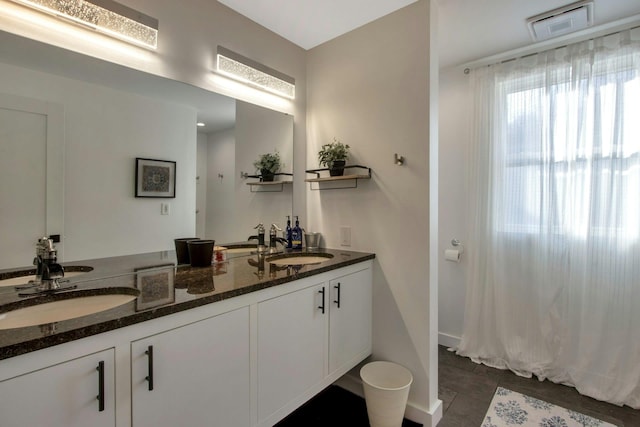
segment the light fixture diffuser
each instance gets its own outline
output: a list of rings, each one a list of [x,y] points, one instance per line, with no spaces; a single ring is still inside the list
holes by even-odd
[[[217,68],[218,72],[239,81],[255,86],[272,93],[292,99],[295,99],[295,79],[280,72],[229,50],[218,45],[217,54]]]
[[[158,20],[111,0],[92,0],[91,2],[82,0],[12,0],[15,2],[50,14],[121,40],[150,49],[157,49]]]

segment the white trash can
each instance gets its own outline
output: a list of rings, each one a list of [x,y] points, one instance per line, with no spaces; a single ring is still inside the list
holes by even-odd
[[[360,375],[363,382],[367,411],[371,427],[401,427],[407,402],[410,386],[413,380],[411,372],[407,369],[395,363],[383,361],[375,361],[367,364],[361,368]]]

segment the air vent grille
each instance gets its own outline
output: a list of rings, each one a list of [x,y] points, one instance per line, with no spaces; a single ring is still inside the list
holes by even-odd
[[[531,35],[534,41],[541,41],[584,29],[593,25],[593,0],[583,0],[560,8],[537,15],[528,19],[527,22]]]

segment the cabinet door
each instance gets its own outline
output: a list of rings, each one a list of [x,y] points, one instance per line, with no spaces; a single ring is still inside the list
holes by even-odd
[[[290,293],[258,304],[258,418],[260,422],[266,419],[309,388],[323,379],[326,360],[326,332],[328,316],[328,288],[322,284]],[[320,309],[324,304],[325,310]]]
[[[371,268],[338,278],[330,281],[331,296],[329,338],[329,374],[349,363],[353,362],[353,358],[364,352],[371,352],[372,302],[372,285]]]
[[[55,427],[115,427],[114,386],[114,349],[109,349],[104,351],[72,360],[0,382],[0,424],[4,427],[46,426]],[[100,394],[100,383],[102,375],[104,391]],[[102,395],[103,409],[101,407],[98,395]],[[98,369],[101,365],[102,374]]]
[[[200,426],[241,427],[250,425],[249,311],[246,307],[140,340],[132,342],[132,427],[154,426]],[[153,389],[149,391],[150,385],[149,379],[153,381]]]

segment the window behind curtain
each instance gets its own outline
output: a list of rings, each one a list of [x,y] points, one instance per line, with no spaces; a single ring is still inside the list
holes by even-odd
[[[579,239],[613,237],[637,240],[640,236],[640,93],[640,77],[638,71],[624,62],[597,64],[587,68],[581,60],[551,65],[525,74],[517,73],[496,84],[501,114],[497,118],[503,137],[496,151],[498,170],[493,177],[497,195],[494,227],[497,232],[532,234],[547,233]]]

